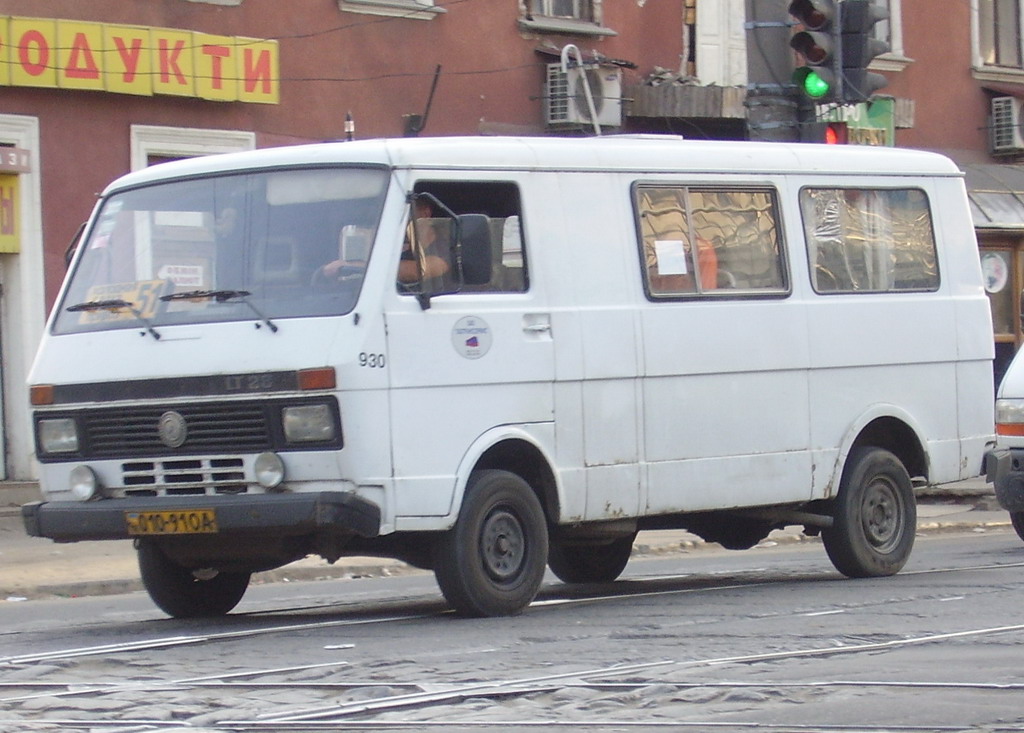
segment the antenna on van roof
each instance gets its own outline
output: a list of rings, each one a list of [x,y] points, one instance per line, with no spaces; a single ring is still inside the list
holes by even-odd
[[[566,44],[561,51],[561,70],[563,74],[567,74],[569,67],[569,55],[570,51],[575,52],[575,64],[573,68],[580,68],[580,82],[582,85],[591,121],[594,129],[595,135],[599,136],[602,134],[600,124],[598,120],[595,104],[588,76],[585,71],[582,55],[577,46],[573,44]]]
[[[435,70],[433,80],[424,111],[422,115],[412,114],[403,115],[404,125],[404,137],[416,137],[422,131],[425,126],[440,75],[442,66],[438,64]]]

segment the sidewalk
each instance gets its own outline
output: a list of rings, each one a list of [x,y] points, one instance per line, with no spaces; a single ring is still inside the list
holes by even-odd
[[[19,504],[39,499],[38,488],[32,484],[0,484],[0,603],[55,596],[68,597],[122,593],[141,589],[134,549],[129,541],[86,542],[62,544],[26,535],[20,517]],[[923,533],[961,529],[1006,528],[1010,526],[1009,515],[996,504],[991,485],[975,480],[919,491],[918,496],[918,532]],[[254,583],[387,575],[418,571],[398,561],[363,557],[343,558],[332,566],[320,558],[310,557],[278,569],[254,575]],[[634,556],[694,551],[706,547],[718,548],[683,530],[641,531],[634,546]],[[800,526],[773,531],[765,543],[813,541],[802,534]]]

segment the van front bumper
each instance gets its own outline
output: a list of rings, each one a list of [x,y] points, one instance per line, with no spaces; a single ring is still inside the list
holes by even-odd
[[[995,495],[1000,506],[1011,513],[1024,512],[1024,448],[1001,448],[990,452],[986,456],[986,479],[994,484]]]
[[[217,496],[191,496],[151,498],[107,499],[85,502],[36,502],[22,506],[22,518],[28,534],[61,542],[136,538],[139,533],[130,531],[129,517],[142,513],[165,512],[185,513],[213,511],[217,535],[250,534],[266,536],[291,536],[311,534],[336,534],[375,537],[379,535],[381,512],[377,505],[353,493],[325,491],[312,493]]]

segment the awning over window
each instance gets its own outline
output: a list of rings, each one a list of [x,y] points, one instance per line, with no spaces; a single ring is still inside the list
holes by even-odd
[[[1024,230],[1024,165],[976,164],[960,165],[964,172],[973,222],[976,229],[1011,229]]]

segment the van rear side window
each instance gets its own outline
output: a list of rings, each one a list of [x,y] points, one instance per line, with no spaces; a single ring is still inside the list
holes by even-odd
[[[641,185],[636,188],[635,198],[647,291],[650,297],[658,299],[703,295],[727,296],[744,294],[785,293],[788,289],[780,245],[777,207],[774,190]]]
[[[927,197],[923,191],[914,189],[805,188],[801,190],[800,199],[813,286],[817,293],[869,293],[937,290],[939,283],[935,240]]]

